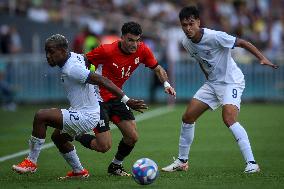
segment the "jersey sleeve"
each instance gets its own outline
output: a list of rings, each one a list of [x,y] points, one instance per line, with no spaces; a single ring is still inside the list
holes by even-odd
[[[90,70],[86,69],[86,67],[85,66],[76,64],[71,67],[70,68],[67,74],[69,75],[67,76],[79,82],[80,83],[86,83],[88,77],[90,73]]]
[[[142,63],[144,63],[146,67],[148,67],[152,69],[156,68],[158,65],[158,63],[155,57],[154,56],[154,55],[150,49],[147,45],[143,44],[143,52],[142,52],[144,56]]]
[[[106,62],[105,60],[107,56],[105,55],[105,51],[103,46],[101,44],[100,46],[87,53],[86,54],[87,59],[89,63],[90,63],[96,67],[100,64],[104,64]]]
[[[228,34],[225,32],[217,32],[216,36],[215,37],[216,40],[218,44],[222,46],[223,47],[228,48],[232,48],[232,50],[235,46],[236,40],[237,38]]]

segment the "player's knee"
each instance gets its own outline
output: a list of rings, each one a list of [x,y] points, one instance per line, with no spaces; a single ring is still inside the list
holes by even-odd
[[[103,143],[105,144],[101,144],[98,148],[97,151],[103,153],[107,152],[111,147],[111,144],[109,143]]]
[[[37,122],[44,122],[46,117],[46,111],[43,109],[41,109],[37,111],[34,117],[34,121]]]
[[[193,124],[196,120],[194,117],[189,114],[183,114],[182,118],[182,122],[184,123]]]
[[[235,123],[236,121],[236,120],[233,116],[229,115],[225,115],[227,116],[223,116],[223,121],[226,126],[229,127]]]
[[[127,145],[132,146],[134,146],[136,142],[137,142],[139,137],[138,138],[138,133],[136,132],[134,133],[133,133],[130,135],[126,137],[124,137],[124,141]]]

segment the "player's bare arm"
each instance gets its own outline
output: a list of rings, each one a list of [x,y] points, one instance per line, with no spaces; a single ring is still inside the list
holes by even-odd
[[[122,100],[122,102],[123,102],[132,109],[134,110],[142,113],[144,109],[147,109],[147,105],[145,104],[143,100],[140,100],[130,99],[125,95],[121,89],[116,86],[113,82],[105,77],[95,73],[90,73],[87,82],[94,85],[98,85],[103,86]]]
[[[176,93],[174,88],[172,87],[171,86],[168,81],[168,77],[166,72],[163,68],[162,66],[158,65],[154,70],[155,74],[156,74],[160,81],[160,82],[164,84],[165,92],[176,97]]]
[[[237,47],[239,47],[243,48],[247,50],[257,57],[259,59],[260,63],[260,64],[269,66],[275,69],[277,69],[279,66],[272,63],[257,49],[254,45],[247,41],[242,39],[237,39],[236,44]]]

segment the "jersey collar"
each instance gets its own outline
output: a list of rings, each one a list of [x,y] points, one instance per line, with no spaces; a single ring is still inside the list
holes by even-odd
[[[199,40],[199,41],[195,42],[191,41],[196,44],[200,43],[201,39],[202,40],[204,33],[204,28],[201,28],[200,30],[201,36]]]
[[[59,65],[60,68],[62,68],[66,63],[71,56],[71,52],[69,50],[68,55],[65,61],[62,65]]]

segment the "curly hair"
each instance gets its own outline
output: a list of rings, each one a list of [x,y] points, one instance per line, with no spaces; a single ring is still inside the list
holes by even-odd
[[[135,35],[141,35],[142,33],[142,29],[140,25],[138,23],[134,22],[126,22],[128,23],[124,23],[121,29],[122,35],[126,35],[128,33]]]
[[[60,34],[55,34],[46,39],[45,44],[46,45],[50,43],[54,44],[56,47],[65,48],[63,49],[68,49],[68,40],[65,38],[66,37]]]

